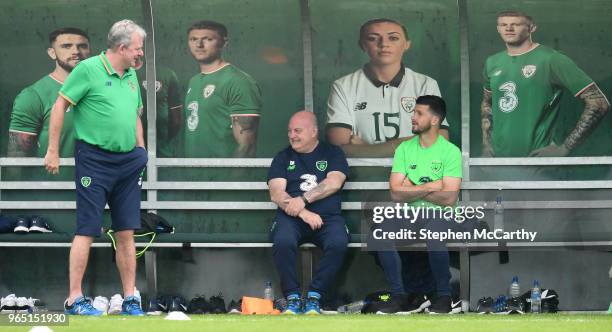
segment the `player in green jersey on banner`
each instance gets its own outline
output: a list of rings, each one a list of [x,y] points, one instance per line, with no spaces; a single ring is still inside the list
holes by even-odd
[[[48,134],[50,114],[52,107],[58,97],[58,93],[65,79],[78,63],[89,57],[91,52],[89,38],[86,32],[78,28],[66,27],[54,31],[49,34],[49,46],[47,53],[51,59],[55,61],[55,67],[53,71],[19,93],[14,102],[10,120],[8,153],[8,157],[44,157],[46,153],[48,144]],[[71,108],[65,114],[64,130],[60,138],[61,144],[60,157],[72,157],[74,152],[74,137]]]
[[[175,142],[174,140],[182,122],[182,103],[179,94],[180,89],[178,79],[176,74],[172,69],[162,66],[156,65],[156,79],[155,83],[156,101],[156,129],[157,157],[171,157],[175,156]],[[144,57],[137,61],[135,68],[137,72],[138,79],[141,84],[141,93],[145,109],[142,116],[144,135],[146,140],[147,134],[146,89],[147,84],[145,70],[140,70],[144,64]]]
[[[222,58],[222,52],[228,41],[227,28],[221,23],[210,21],[199,21],[188,27],[188,42],[191,53],[200,66],[200,72],[190,80],[184,103],[185,109],[183,135],[183,157],[255,157],[257,135],[261,105],[261,93],[255,80],[250,76]]]
[[[497,30],[506,45],[506,50],[491,56],[486,61],[484,72],[484,90],[481,108],[483,144],[483,157],[523,157],[527,156],[540,157],[555,157],[566,156],[592,132],[609,109],[609,102],[593,80],[588,76],[567,56],[553,49],[533,42],[531,35],[536,31],[536,26],[530,15],[517,11],[505,11],[498,14],[497,21]],[[559,104],[563,90],[567,90],[585,103],[584,110],[575,127],[563,142],[553,142],[552,137],[554,125],[559,113]]]

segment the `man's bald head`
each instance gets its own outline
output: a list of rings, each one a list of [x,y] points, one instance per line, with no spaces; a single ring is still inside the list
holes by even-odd
[[[290,144],[295,151],[302,153],[309,153],[318,145],[318,130],[316,117],[313,112],[307,111],[299,111],[290,118],[288,128],[288,135]]]

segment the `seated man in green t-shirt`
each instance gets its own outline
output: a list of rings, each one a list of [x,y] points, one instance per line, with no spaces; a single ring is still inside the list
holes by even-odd
[[[417,98],[416,105],[412,118],[412,130],[415,136],[399,145],[395,152],[390,180],[390,192],[392,200],[399,203],[406,203],[410,206],[435,209],[442,209],[456,205],[462,177],[461,154],[460,149],[440,135],[440,127],[446,115],[446,107],[443,99],[437,96],[428,95]],[[450,276],[448,250],[443,242],[426,240],[429,262],[435,283],[435,294],[433,289],[421,290],[407,290],[403,288],[399,256],[396,250],[379,251],[378,256],[392,291],[395,307],[381,310],[392,312],[417,312],[427,309],[431,313],[455,313],[460,311],[459,303],[452,305],[450,294]],[[448,221],[439,218],[421,219],[417,220],[415,227],[444,231],[451,226]],[[404,266],[406,271],[411,266]]]

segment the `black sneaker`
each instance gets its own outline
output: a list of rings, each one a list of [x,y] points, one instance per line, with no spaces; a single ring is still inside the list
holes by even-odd
[[[507,305],[506,310],[507,314],[524,314],[525,312],[525,303],[521,297],[515,297],[508,300],[507,301]]]
[[[486,314],[493,313],[494,311],[494,302],[492,298],[490,297],[485,297],[487,298],[482,298],[478,301],[476,309],[476,312],[480,314]]]
[[[33,216],[31,219],[29,230],[30,233],[51,233],[52,229],[47,221],[43,218],[39,216]]]
[[[401,305],[401,310],[397,314],[410,314],[422,312],[422,311],[431,306],[431,302],[428,297],[428,296],[420,294],[410,294]]]
[[[163,311],[158,304],[157,299],[158,298],[154,298],[149,300],[147,309],[146,314],[149,315],[157,316],[161,315]]]
[[[231,300],[228,306],[227,311],[230,314],[241,314],[241,310],[242,300],[237,301]]]
[[[209,302],[208,300],[209,304],[210,313],[217,314],[227,313],[225,306],[225,303],[222,294],[218,294],[220,295],[210,297]]]
[[[401,311],[402,305],[407,299],[408,294],[391,294],[388,298],[384,298],[379,302],[373,305],[377,307],[375,313],[378,314],[394,314]]]
[[[182,312],[187,312],[187,307],[186,302],[184,298],[180,296],[172,296],[172,299],[168,309],[168,312],[173,312],[177,311]]]
[[[210,307],[208,302],[205,297],[206,296],[200,295],[196,295],[189,303],[187,312],[191,313],[192,314],[202,314],[209,313],[210,311]]]
[[[158,310],[165,313],[169,312],[169,308],[171,303],[172,303],[172,296],[164,295],[158,295],[156,299]]]
[[[425,310],[430,314],[452,314],[461,313],[461,300],[454,302],[450,296],[439,296],[434,299],[431,305]]]
[[[18,216],[15,221],[14,233],[21,234],[26,234],[29,232],[31,223],[30,219],[24,216]]]

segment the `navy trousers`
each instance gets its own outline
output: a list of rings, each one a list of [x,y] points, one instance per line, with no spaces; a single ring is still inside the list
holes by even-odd
[[[297,274],[297,262],[298,246],[304,243],[313,243],[324,251],[313,279],[307,291],[315,291],[322,295],[333,280],[343,261],[349,239],[348,231],[343,217],[339,215],[323,218],[323,227],[314,231],[301,219],[279,214],[275,219],[271,232],[271,239],[273,243],[273,259],[280,278],[282,291],[285,296],[294,293],[301,293],[301,289]]]

